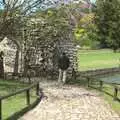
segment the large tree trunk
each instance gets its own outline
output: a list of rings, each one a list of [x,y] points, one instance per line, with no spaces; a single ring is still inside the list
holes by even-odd
[[[16,75],[18,74],[19,62],[19,50],[17,48],[15,59],[14,72],[15,76]]]

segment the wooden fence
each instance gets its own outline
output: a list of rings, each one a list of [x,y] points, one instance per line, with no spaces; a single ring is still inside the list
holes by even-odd
[[[102,77],[108,77],[109,75],[120,74],[120,67],[116,67],[114,68],[110,68],[100,69],[94,70],[84,71],[78,72],[76,73],[76,77],[79,77],[86,78],[88,82],[88,87],[90,87],[90,83],[92,83],[90,81],[94,80],[94,79]],[[119,100],[120,101],[118,97],[117,96],[117,95],[120,90],[120,85],[119,87],[120,84],[114,83],[110,83],[109,81],[105,81],[101,79],[100,81],[100,79],[98,80],[100,84],[100,90],[102,90],[103,83],[106,83],[112,85],[114,88],[114,97],[113,95],[114,99],[115,100]]]
[[[20,94],[26,92],[26,103],[29,107],[30,103],[30,91],[32,88],[36,88],[36,95],[38,96],[40,91],[40,93],[41,93],[39,98],[42,98],[42,92],[40,88],[39,87],[39,83],[38,83],[31,85],[31,86],[18,91],[5,96],[0,97],[0,120],[2,120],[2,101],[9,98],[10,97]]]

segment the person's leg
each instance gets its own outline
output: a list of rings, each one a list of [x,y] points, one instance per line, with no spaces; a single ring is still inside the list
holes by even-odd
[[[67,70],[64,70],[63,73],[63,80],[62,78],[64,84],[66,81],[67,74]]]
[[[62,71],[63,70],[59,69],[59,74],[58,81],[60,84],[62,77]]]

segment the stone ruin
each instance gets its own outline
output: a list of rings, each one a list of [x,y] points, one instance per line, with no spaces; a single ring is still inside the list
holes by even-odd
[[[69,73],[72,73],[73,68],[76,72],[77,70],[77,48],[75,44],[72,41],[68,40],[57,41],[55,44],[49,44],[51,43],[46,44],[42,43],[36,43],[29,48],[27,53],[27,50],[23,55],[21,60],[21,55],[19,55],[19,68],[18,72],[20,72],[22,68],[22,72],[25,72],[25,69],[27,69],[26,64],[27,64],[25,60],[25,56],[29,55],[30,60],[29,62],[32,69],[35,73],[36,76],[40,76],[45,75],[43,76],[52,75],[50,76],[58,74],[57,60],[59,55],[64,51],[68,56],[70,59],[70,64],[71,62],[69,69],[68,68]],[[4,51],[4,65],[5,73],[12,73],[14,72],[15,58],[16,53],[17,49],[17,47],[15,43],[11,40],[7,38],[4,38],[0,43],[0,51]],[[43,64],[43,57],[44,59],[44,67]]]
[[[27,65],[28,64],[25,59],[27,55],[29,58],[29,63],[31,67],[35,74],[35,76],[48,75],[54,75],[58,74],[58,70],[57,63],[59,55],[61,55],[62,52],[65,52],[68,56],[70,59],[70,66],[68,70],[69,73],[72,73],[73,69],[75,71],[77,71],[77,66],[78,68],[77,61],[77,48],[73,41],[69,39],[65,39],[67,40],[59,40],[56,42],[52,42],[46,41],[45,43],[42,41],[38,40],[38,42],[36,42],[29,47],[30,48],[26,50],[28,51],[23,50],[24,46],[23,46],[22,50],[19,55],[19,68],[18,72],[22,72],[23,74],[27,74],[24,72],[28,70]],[[4,64],[5,72],[8,72],[13,73],[14,71],[15,60],[17,48],[17,45],[11,40],[7,38],[4,38],[0,43],[0,51],[4,51]],[[44,60],[44,66],[43,63],[43,58]]]
[[[4,71],[7,72],[14,72],[15,58],[16,53],[17,49],[17,47],[15,43],[11,40],[7,38],[4,38],[0,43],[0,51],[3,51],[4,53]]]
[[[37,76],[38,75],[44,75],[44,72],[48,74],[50,73],[55,74],[59,73],[58,72],[58,67],[57,63],[59,55],[63,52],[67,52],[66,53],[70,59],[70,63],[71,62],[68,72],[69,70],[69,73],[72,73],[73,71],[77,71],[78,67],[77,62],[77,48],[73,40],[74,39],[72,35],[73,34],[71,31],[73,29],[74,25],[71,25],[70,28],[70,32],[69,30],[66,36],[61,36],[58,38],[56,38],[56,41],[53,41],[46,37],[46,40],[45,38],[41,38],[41,31],[40,31],[38,26],[40,23],[45,24],[47,23],[43,23],[45,22],[40,20],[42,19],[31,19],[33,20],[29,20],[28,24],[29,28],[30,26],[34,26],[29,29],[25,28],[24,33],[24,37],[26,42],[27,41],[24,46],[25,50],[24,51],[24,72],[26,75],[26,68],[28,67],[26,57],[29,56],[28,58],[30,58],[29,61],[29,63],[33,71],[34,70]],[[26,44],[30,44],[27,46],[31,46],[32,47],[26,48],[25,49]],[[71,20],[70,24],[72,22]],[[44,59],[44,63],[43,61]]]
[[[53,75],[58,73],[57,60],[59,55],[63,52],[65,52],[68,56],[70,59],[70,63],[71,63],[69,68],[68,71],[70,73],[72,73],[73,69],[75,71],[77,71],[77,48],[75,44],[71,41],[70,40],[66,40],[64,41],[58,41],[54,44],[41,44],[41,43],[39,44],[37,43],[29,49],[25,56],[27,56],[28,53],[29,55],[30,60],[30,64],[33,71],[34,70],[37,76],[39,76],[44,75],[44,71],[45,73],[45,77],[47,72],[47,76],[48,75],[52,74]],[[44,66],[42,66],[43,64],[43,60],[42,62],[43,58],[45,60],[44,62]],[[26,66],[24,66],[25,68],[23,69],[26,69]],[[43,69],[44,68],[46,69]]]

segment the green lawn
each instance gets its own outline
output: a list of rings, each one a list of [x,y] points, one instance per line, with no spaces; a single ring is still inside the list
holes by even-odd
[[[107,50],[103,49],[101,50],[79,50],[78,55],[78,70],[81,71],[89,70],[98,69],[105,68],[118,67],[120,63],[120,53],[115,53],[111,50],[105,49]]]
[[[26,107],[27,107],[26,102],[26,95],[27,94],[24,93],[14,96],[2,101],[2,111],[3,119],[5,119],[10,116],[16,112],[20,111],[21,110]],[[0,96],[8,95],[9,94],[24,88],[29,86],[29,84],[24,84],[16,81],[12,81],[0,80]],[[32,104],[34,100],[35,102],[36,97],[35,93],[35,89],[34,89],[32,90],[31,91],[31,102]]]

